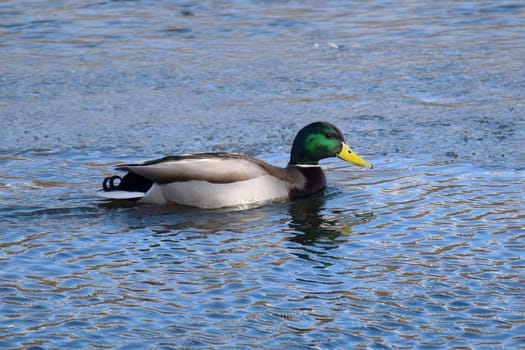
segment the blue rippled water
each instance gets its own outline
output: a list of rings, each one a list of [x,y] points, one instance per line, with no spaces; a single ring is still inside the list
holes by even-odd
[[[0,9],[0,349],[247,349],[516,349],[525,347],[525,209],[524,194],[525,84],[525,7],[520,2],[446,1],[429,4],[418,2],[295,2],[291,1],[181,2],[143,0],[86,2],[4,1]],[[245,152],[278,165],[285,165],[292,138],[301,126],[318,118],[336,123],[344,132],[350,146],[374,164],[374,170],[362,170],[333,159],[323,162],[329,185],[324,194],[289,203],[276,203],[247,210],[200,210],[167,206],[118,205],[97,199],[95,192],[114,164],[174,154],[209,150]]]

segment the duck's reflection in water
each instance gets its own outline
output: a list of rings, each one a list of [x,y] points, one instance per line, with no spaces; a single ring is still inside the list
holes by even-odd
[[[352,227],[358,225],[368,222],[373,219],[373,213],[369,212],[361,212],[352,209],[330,208],[325,208],[326,200],[326,196],[320,192],[320,194],[301,200],[290,203],[289,211],[291,219],[289,225],[293,235],[289,240],[305,245],[317,245],[329,249],[338,247],[338,237],[345,235],[350,235]]]

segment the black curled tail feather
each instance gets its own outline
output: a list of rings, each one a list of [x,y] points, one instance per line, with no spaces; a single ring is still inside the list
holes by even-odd
[[[102,186],[105,192],[114,191],[121,191],[142,192],[146,193],[150,189],[153,184],[152,181],[142,176],[129,172],[123,177],[116,175],[104,178]]]
[[[103,183],[103,190],[107,192],[110,191],[118,190],[118,188],[121,182],[122,182],[122,178],[120,176],[116,175],[113,176],[104,178]],[[115,185],[115,180],[119,180],[119,181],[118,185]]]

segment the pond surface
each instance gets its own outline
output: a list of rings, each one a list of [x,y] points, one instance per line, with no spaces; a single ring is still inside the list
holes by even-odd
[[[232,1],[141,1],[2,1],[0,11],[0,349],[177,349],[192,348],[341,349],[345,348],[396,349],[513,349],[525,347],[525,143],[525,6],[520,1],[358,2]],[[332,158],[323,162],[329,184],[324,194],[291,203],[276,203],[247,210],[201,210],[163,206],[116,205],[96,198],[96,191],[115,164],[199,151],[228,151],[243,152],[285,166],[293,136],[302,126],[318,119],[338,124],[353,149],[376,166],[364,171]]]

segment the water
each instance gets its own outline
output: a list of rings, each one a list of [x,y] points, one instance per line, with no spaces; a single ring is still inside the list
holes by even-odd
[[[219,348],[334,348],[461,349],[525,348],[525,213],[524,209],[525,107],[525,6],[517,1],[479,2],[328,2],[258,1],[216,2],[145,1],[5,1],[0,4],[0,302],[0,349],[115,348],[122,349]],[[208,211],[152,206],[114,205],[97,199],[94,192],[114,164],[196,151],[241,151],[283,166],[292,140],[299,127],[315,120],[328,120],[341,127],[350,145],[376,167],[368,172],[333,159],[323,162],[329,184],[326,194],[291,203],[278,203],[243,211],[222,210]]]

